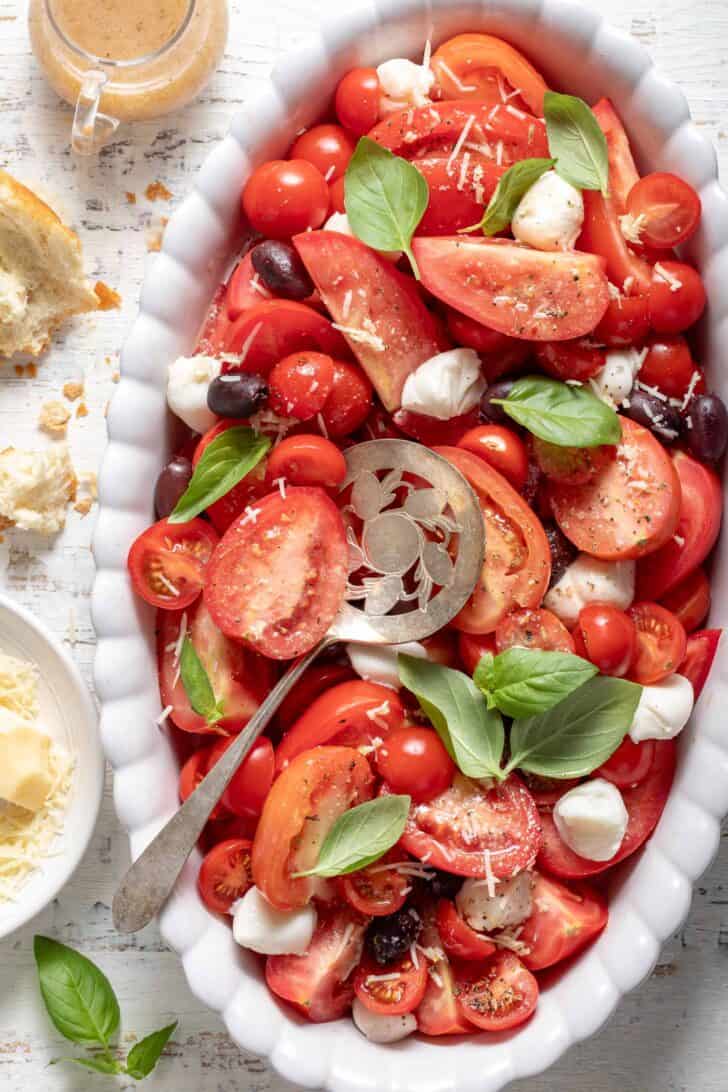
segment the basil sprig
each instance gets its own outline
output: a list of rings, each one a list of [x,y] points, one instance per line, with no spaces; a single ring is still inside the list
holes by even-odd
[[[215,694],[204,666],[190,638],[186,636],[182,645],[180,657],[180,675],[186,695],[194,712],[203,717],[210,726],[215,725],[224,715],[223,703],[216,701]]]
[[[465,233],[480,230],[487,236],[492,236],[508,227],[522,198],[538,179],[555,164],[556,160],[548,158],[529,158],[514,163],[501,177],[479,224],[460,230]]]
[[[54,1061],[67,1061],[100,1073],[128,1076],[140,1081],[153,1071],[167,1043],[177,1026],[176,1021],[142,1039],[131,1048],[124,1064],[116,1057],[112,1045],[120,1025],[120,1011],[118,1001],[110,982],[99,968],[83,955],[55,940],[37,934],[34,939],[34,955],[38,971],[40,990],[49,1017],[60,1034],[73,1043],[96,1049],[97,1053],[91,1055],[60,1058]]]
[[[358,142],[345,174],[345,208],[349,223],[355,235],[369,246],[379,250],[403,250],[409,258],[415,277],[419,280],[419,270],[411,248],[412,237],[427,207],[429,191],[426,179],[416,167],[367,137],[362,137]]]
[[[209,443],[196,466],[190,483],[168,518],[170,523],[184,523],[189,521],[226,494],[254,468],[266,454],[271,445],[271,440],[247,426],[239,425],[227,429]]]
[[[550,154],[557,160],[555,169],[560,176],[578,189],[600,190],[606,196],[608,192],[609,170],[606,138],[592,110],[583,100],[575,96],[546,91],[544,98],[544,113]]]
[[[487,654],[480,659],[474,674],[474,683],[486,694],[486,700],[507,715],[516,718],[525,718],[547,711],[597,674],[597,667],[582,658],[569,653],[514,647],[495,655]]]
[[[412,799],[406,795],[385,795],[345,811],[335,822],[326,836],[321,847],[317,863],[313,868],[293,874],[296,876],[316,876],[327,878],[344,875],[363,868],[380,858],[399,841],[405,827]]]
[[[493,399],[494,403],[501,405],[506,414],[540,439],[556,445],[582,448],[617,444],[622,436],[618,414],[586,388],[572,385],[539,375],[532,375],[517,379],[506,399]]]

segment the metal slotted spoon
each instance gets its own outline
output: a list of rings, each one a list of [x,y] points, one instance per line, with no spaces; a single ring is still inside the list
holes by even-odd
[[[151,921],[167,899],[184,864],[232,776],[297,680],[322,651],[338,640],[390,645],[425,639],[452,620],[468,600],[480,574],[484,556],[484,526],[478,498],[460,472],[444,458],[414,442],[386,438],[353,446],[345,452],[348,473],[341,490],[351,487],[350,501],[342,511],[353,516],[347,531],[350,551],[350,575],[344,603],[325,636],[308,652],[292,664],[209,773],[126,873],[112,903],[115,928],[122,933],[135,933]]]

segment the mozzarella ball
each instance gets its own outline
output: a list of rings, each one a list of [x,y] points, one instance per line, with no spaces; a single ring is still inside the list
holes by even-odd
[[[573,249],[582,227],[584,219],[584,206],[581,192],[559,176],[554,169],[544,173],[523,196],[512,218],[511,226],[514,237],[519,241],[539,250],[552,251]]]
[[[381,90],[385,98],[391,100],[402,106],[424,106],[429,100],[429,95],[436,79],[430,68],[403,58],[395,58],[381,64],[376,68]]]
[[[401,406],[405,410],[443,420],[447,420],[466,413],[478,405],[487,385],[481,373],[480,358],[474,350],[467,348],[457,348],[436,355],[423,363],[407,377],[403,388]]]
[[[605,779],[597,778],[580,784],[560,797],[553,809],[553,818],[560,837],[573,852],[586,859],[596,861],[608,861],[616,854],[622,843],[628,823],[628,813],[619,789]]]
[[[543,605],[554,613],[569,629],[576,624],[581,609],[589,603],[606,603],[624,611],[634,600],[635,578],[635,561],[609,562],[583,553],[578,556],[544,598]]]
[[[210,382],[221,373],[221,361],[211,357],[199,355],[187,358],[179,357],[168,367],[167,400],[170,410],[195,432],[204,433],[216,423],[217,417],[207,406],[207,394]]]
[[[371,1042],[383,1044],[396,1042],[408,1036],[417,1030],[416,1016],[412,1013],[393,1015],[379,1014],[371,1011],[355,996],[352,1006],[352,1016],[354,1023],[360,1032]]]
[[[257,887],[253,886],[233,905],[233,937],[239,945],[261,954],[277,955],[290,954],[301,955],[305,953],[311,941],[317,922],[316,910],[311,905],[289,912],[279,911],[270,905]]]
[[[646,355],[646,350],[637,350],[633,348],[610,350],[606,355],[606,364],[593,378],[591,384],[594,393],[603,401],[613,408],[617,408],[628,398]]]
[[[323,229],[336,232],[354,237],[356,237],[346,213],[334,212],[325,223]],[[402,255],[402,251],[385,251],[377,250],[376,252],[389,261],[396,263]]]
[[[361,678],[396,690],[401,687],[398,669],[398,654],[402,653],[427,660],[427,651],[423,645],[418,642],[411,642],[398,645],[378,646],[350,641],[346,647],[347,654],[354,670]]]
[[[525,871],[506,881],[497,882],[494,895],[489,897],[487,883],[484,879],[467,878],[455,898],[455,903],[460,914],[475,931],[488,933],[494,930],[517,925],[526,920],[532,912],[532,873]]]
[[[691,714],[694,702],[693,688],[688,679],[678,674],[673,674],[656,684],[644,686],[629,734],[630,738],[636,743],[651,739],[662,740],[674,738],[685,726]]]

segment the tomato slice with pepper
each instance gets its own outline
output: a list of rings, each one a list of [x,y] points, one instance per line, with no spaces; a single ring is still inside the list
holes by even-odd
[[[323,315],[306,305],[295,301],[275,299],[261,302],[256,306],[244,311],[230,326],[225,336],[224,353],[242,357],[239,363],[225,362],[223,366],[223,373],[242,371],[267,375],[275,363],[287,356],[302,350],[319,351],[335,358],[349,356],[347,345],[341,335]]]
[[[198,876],[198,888],[201,898],[209,910],[226,915],[234,902],[241,898],[253,884],[251,868],[251,844],[248,839],[234,838],[219,843],[212,848],[203,859]]]
[[[707,680],[718,646],[722,633],[722,629],[710,629],[696,632],[690,635],[687,642],[686,654],[677,672],[689,679],[693,689],[696,702]]]
[[[463,474],[475,491],[481,505],[485,526],[485,560],[479,581],[469,601],[453,622],[453,626],[468,633],[482,634],[494,631],[503,618],[515,608],[538,608],[548,587],[551,567],[548,541],[539,518],[505,478],[476,455],[458,448],[444,447],[434,449],[450,462]]]
[[[521,648],[574,653],[575,648],[573,638],[559,618],[550,611],[544,608],[535,610],[523,609],[512,612],[498,625],[495,636],[497,652],[501,652],[509,648]]]
[[[579,952],[602,932],[608,922],[608,906],[603,894],[587,884],[575,884],[568,887],[544,875],[535,873],[532,899],[533,911],[522,927],[519,939],[529,951],[523,957],[524,964],[531,971],[543,970]]]
[[[370,916],[385,916],[394,913],[403,906],[411,889],[412,877],[407,875],[407,870],[398,871],[396,867],[409,859],[404,852],[395,847],[383,857],[367,867],[353,872],[341,877],[338,882],[339,890],[349,905],[361,913]]]
[[[465,1019],[477,1027],[487,1031],[503,1031],[517,1027],[531,1017],[537,1005],[539,990],[537,979],[511,951],[502,951],[480,966],[470,963],[460,964],[456,970],[456,995],[458,1008]]]
[[[412,1012],[421,1002],[426,989],[428,976],[427,964],[424,958],[419,958],[416,965],[408,954],[385,968],[366,956],[354,974],[354,988],[356,996],[369,1011],[382,1015],[397,1015]]]
[[[516,108],[523,108],[538,116],[543,116],[543,101],[547,86],[541,75],[525,56],[504,40],[488,34],[464,33],[447,40],[436,50],[431,59],[431,66],[444,99],[472,99],[480,103],[502,104],[507,99]]]
[[[496,189],[499,180],[508,168],[497,164],[490,158],[473,150],[469,150],[453,159],[447,155],[430,155],[415,159],[414,164],[427,181],[429,193],[427,208],[416,230],[417,235],[447,235],[480,222],[484,210]]]
[[[634,624],[636,633],[635,652],[628,671],[628,677],[643,686],[656,684],[675,672],[685,656],[687,637],[683,626],[674,614],[657,604],[643,601],[631,605],[626,612]]]
[[[594,254],[574,252],[541,252],[509,240],[460,236],[416,237],[412,245],[424,285],[434,296],[479,322],[506,335],[530,341],[556,341],[577,338],[592,332],[606,311],[609,301],[608,284],[602,259]]]
[[[447,899],[440,899],[437,905],[437,926],[445,950],[450,958],[468,960],[483,960],[493,955],[497,947],[470,927],[460,915],[452,902]]]

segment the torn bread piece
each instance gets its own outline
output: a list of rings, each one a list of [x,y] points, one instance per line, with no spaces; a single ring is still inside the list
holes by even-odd
[[[58,443],[40,451],[21,450],[10,447],[0,452],[0,525],[52,535],[65,527],[67,505],[75,499],[77,482],[66,444]]]

